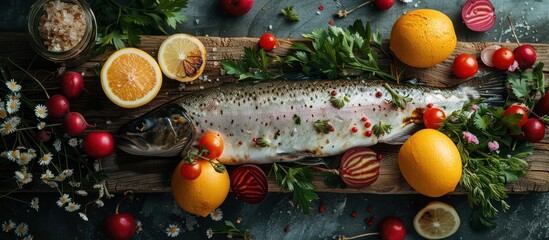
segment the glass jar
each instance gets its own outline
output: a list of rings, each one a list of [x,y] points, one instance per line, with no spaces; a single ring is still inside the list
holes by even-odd
[[[64,66],[73,66],[81,64],[88,60],[91,56],[96,42],[97,32],[97,26],[94,14],[86,0],[39,0],[32,5],[27,17],[27,37],[30,44],[37,53],[47,60],[58,63]],[[45,8],[46,4],[50,10],[49,14]],[[77,6],[82,10],[80,11]]]

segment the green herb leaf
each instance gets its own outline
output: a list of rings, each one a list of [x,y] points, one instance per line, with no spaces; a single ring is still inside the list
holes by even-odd
[[[318,120],[314,122],[314,127],[317,133],[321,133],[326,134],[330,133],[333,127],[329,124],[329,120]]]
[[[321,172],[322,179],[325,186],[329,188],[344,188],[347,186],[346,185],[342,180],[340,176],[334,173],[328,172]]]
[[[530,92],[530,88],[526,79],[520,78],[518,76],[514,75],[508,75],[507,80],[510,84],[513,92],[515,96],[519,99],[523,101],[526,101],[525,97],[529,96]]]
[[[271,140],[268,138],[263,137],[261,138],[256,139],[256,145],[258,145],[260,147],[267,147],[271,144]]]
[[[301,124],[301,120],[300,116],[299,116],[296,114],[294,114],[293,119],[294,119],[294,123],[297,125],[300,125]]]
[[[330,100],[329,100],[332,105],[333,106],[338,109],[340,109],[344,107],[345,103],[344,98],[338,98],[334,96],[331,96]]]
[[[538,62],[538,63],[534,68],[532,74],[533,74],[533,78],[537,87],[537,91],[538,89],[543,95],[545,92],[545,75],[543,72],[544,63],[542,62]]]
[[[294,12],[294,6],[289,6],[281,10],[281,12],[285,17],[285,19],[291,22],[295,22],[299,21],[299,15]]]
[[[405,97],[399,94],[395,91],[386,83],[383,84],[385,85],[383,85],[390,94],[392,98],[392,99],[388,101],[391,102],[394,107],[399,108],[403,108],[406,104],[408,102],[412,101],[413,99],[409,97]]]
[[[310,167],[306,166],[285,166],[277,163],[273,163],[273,169],[275,176],[275,180],[279,186],[281,186],[283,189],[291,191],[293,193],[292,200],[295,205],[305,213],[309,213],[312,208],[314,201],[319,199],[318,195],[314,192],[315,188],[312,182],[313,177],[313,173]]]
[[[253,239],[251,234],[249,230],[247,229],[240,229],[236,227],[232,221],[225,221],[225,225],[213,231],[214,234],[230,234],[234,237],[237,238],[241,238],[245,240],[251,240]]]
[[[380,120],[379,123],[375,124],[372,128],[372,130],[374,134],[376,137],[380,137],[380,136],[388,133],[392,130],[392,126],[389,124],[382,123],[384,122]]]

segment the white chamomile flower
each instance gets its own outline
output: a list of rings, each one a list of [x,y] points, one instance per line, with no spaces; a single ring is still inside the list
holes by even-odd
[[[42,174],[40,178],[44,181],[49,181],[53,179],[54,177],[53,172],[52,174],[51,170],[47,169],[45,173]]]
[[[5,102],[1,101],[0,102],[0,118],[4,119],[5,118],[8,116],[5,106]]]
[[[95,189],[99,189],[103,188],[103,185],[101,183],[97,183],[93,185],[94,190]]]
[[[96,201],[95,199],[95,204],[96,204],[98,208],[100,208],[104,206],[104,202],[102,200],[98,199]]]
[[[8,95],[8,98],[7,99],[19,100],[21,98],[21,94],[18,92],[16,93],[15,93]]]
[[[213,237],[213,229],[212,228],[208,228],[206,232],[207,238],[209,239]]]
[[[174,237],[178,236],[180,232],[180,227],[179,229],[178,225],[174,224],[170,224],[168,228],[166,228],[166,233],[168,237]]]
[[[84,190],[77,190],[75,193],[80,196],[88,196],[88,192]]]
[[[12,150],[7,152],[7,156],[8,160],[15,162],[16,162],[20,159],[21,155],[20,150]]]
[[[81,212],[80,211],[79,215],[84,221],[88,221],[89,220],[86,214]]]
[[[56,176],[55,176],[54,180],[58,182],[60,182],[64,181],[66,177],[64,176],[66,175],[60,174]]]
[[[9,99],[7,103],[6,104],[7,112],[10,114],[16,113],[19,109],[21,104],[20,100]]]
[[[38,197],[34,197],[31,201],[30,206],[37,211],[39,210],[39,199]]]
[[[57,182],[51,181],[42,181],[49,186],[51,188],[58,188],[59,186]]]
[[[4,223],[2,225],[2,229],[4,232],[8,232],[14,229],[15,229],[16,225],[14,221],[13,223],[13,220],[9,220],[8,222],[4,221]]]
[[[39,164],[42,165],[49,165],[51,161],[53,158],[53,154],[48,152],[49,153],[45,153],[39,160]]]
[[[15,177],[18,182],[22,184],[27,184],[31,182],[32,182],[33,177],[32,174],[27,172],[26,169],[22,169],[22,171],[16,171],[15,173]]]
[[[11,81],[6,81],[6,85],[12,92],[16,92],[20,91],[22,87],[13,79],[9,80]]]
[[[43,119],[47,117],[48,113],[47,107],[45,105],[39,104],[35,106],[35,114],[38,118],[42,118]]]
[[[25,223],[20,223],[15,229],[15,233],[18,237],[22,237],[27,235],[28,233],[28,225]]]
[[[21,122],[21,118],[17,116],[14,116],[10,118],[6,121],[11,124],[15,127],[17,127]]]
[[[68,194],[63,194],[56,203],[60,207],[64,206],[65,204],[71,201],[71,199]]]
[[[36,158],[37,157],[36,150],[32,148],[30,148],[27,150],[27,154],[28,153],[34,158]]]
[[[77,147],[78,145],[78,139],[74,138],[70,138],[68,141],[69,146],[73,147]]]
[[[74,172],[73,169],[65,169],[61,174],[65,176],[65,177],[69,177],[72,176]]]
[[[56,152],[60,152],[61,150],[61,145],[62,143],[60,139],[56,139],[53,144],[54,147]]]
[[[69,212],[73,212],[79,210],[81,206],[80,204],[72,202],[70,202],[65,208],[65,210]]]
[[[143,224],[142,223],[140,220],[136,220],[136,233],[138,233],[142,231]]]
[[[18,164],[22,166],[22,165],[26,165],[33,159],[32,155],[27,152],[23,152],[25,153],[21,153],[20,160],[19,158]]]
[[[211,219],[215,221],[219,221],[223,219],[223,213],[221,209],[219,208],[216,209],[210,213],[210,215]]]
[[[46,125],[46,123],[44,122],[39,122],[37,125],[37,129],[40,130],[44,129]]]
[[[32,235],[28,235],[21,240],[33,240],[33,236]]]
[[[10,123],[8,122],[6,122],[0,125],[0,133],[3,135],[8,135],[15,132],[16,130],[16,126],[14,126]]]

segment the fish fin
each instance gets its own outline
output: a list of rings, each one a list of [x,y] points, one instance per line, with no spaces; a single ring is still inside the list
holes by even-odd
[[[299,152],[278,152],[277,154],[279,158],[281,161],[286,162],[294,161],[302,159],[309,158],[315,156],[310,152],[306,151],[303,151]]]
[[[411,123],[403,127],[397,134],[393,135],[392,135],[386,139],[383,140],[383,143],[385,143],[393,145],[398,145],[402,144],[414,133],[425,127],[421,124]]]
[[[482,102],[487,102],[491,104],[503,104],[505,100],[504,96],[507,92],[507,89],[505,85],[506,75],[503,73],[495,72],[478,76],[462,84],[458,87],[464,88],[468,87],[472,88],[477,91],[473,96],[473,98],[482,98],[486,99]]]

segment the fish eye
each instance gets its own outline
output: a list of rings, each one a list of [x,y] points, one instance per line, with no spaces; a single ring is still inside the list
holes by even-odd
[[[152,128],[154,124],[154,122],[147,119],[145,119],[136,123],[135,128],[138,131],[143,132],[148,130]]]

